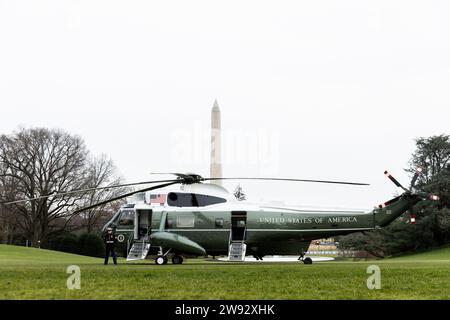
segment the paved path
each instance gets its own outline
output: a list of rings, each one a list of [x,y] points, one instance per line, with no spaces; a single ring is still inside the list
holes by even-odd
[[[268,256],[264,257],[262,261],[258,260],[257,261],[254,257],[248,256],[247,256],[245,260],[245,262],[256,262],[254,263],[263,262],[301,262],[298,260],[298,256]],[[336,260],[332,257],[314,256],[309,256],[313,261],[314,262],[331,261]],[[222,257],[217,259],[217,260],[222,261],[228,261],[228,257]]]

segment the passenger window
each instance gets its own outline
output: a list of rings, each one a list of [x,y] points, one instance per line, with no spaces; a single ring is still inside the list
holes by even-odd
[[[226,199],[218,197],[206,195],[187,193],[169,193],[168,198],[168,205],[178,207],[202,207],[226,202]]]
[[[177,219],[177,228],[193,228],[195,224],[195,217],[193,216],[178,216]]]
[[[182,207],[196,207],[199,205],[197,205],[195,197],[193,197],[193,194],[187,193],[170,193],[168,197],[169,198],[168,203],[169,206]]]

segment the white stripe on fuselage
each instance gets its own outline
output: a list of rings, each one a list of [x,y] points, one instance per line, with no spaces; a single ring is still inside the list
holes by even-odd
[[[320,231],[318,232],[325,231],[356,231],[371,230],[375,228],[349,228],[339,229],[335,228],[333,229],[246,229],[247,232],[258,232],[262,231],[267,232],[274,232],[272,231],[279,232],[315,232]],[[171,232],[190,232],[195,231],[212,232],[216,231],[221,232],[228,232],[231,230],[229,229],[167,229],[164,231]]]

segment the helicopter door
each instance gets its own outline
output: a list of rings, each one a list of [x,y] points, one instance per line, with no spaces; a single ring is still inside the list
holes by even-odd
[[[247,219],[247,212],[244,212],[240,211],[238,212],[232,212],[231,215],[231,241],[244,241],[245,239]]]
[[[240,212],[231,212],[231,223],[230,238],[228,254],[228,261],[244,261],[246,254],[246,246],[245,242],[246,234],[247,212],[238,211]]]
[[[136,241],[145,237],[151,233],[152,210],[136,210],[135,213],[134,237]]]

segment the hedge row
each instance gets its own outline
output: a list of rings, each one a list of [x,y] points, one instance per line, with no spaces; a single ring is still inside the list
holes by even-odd
[[[51,241],[50,245],[50,249],[65,252],[79,254],[88,256],[99,257],[103,257],[105,250],[105,246],[102,238],[100,235],[93,233],[82,233],[79,237],[75,234],[67,233]]]

